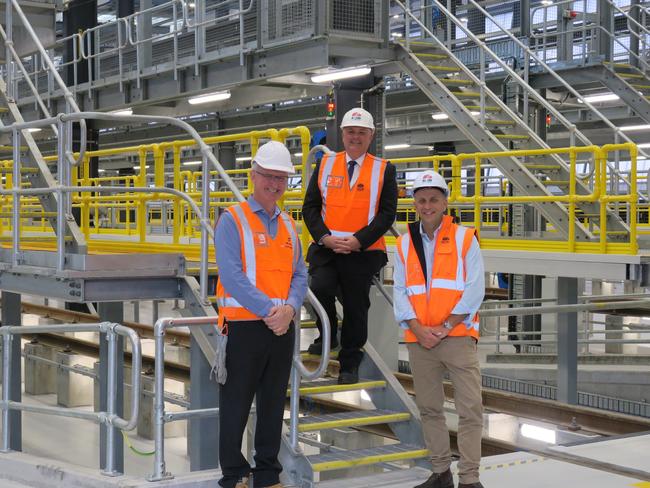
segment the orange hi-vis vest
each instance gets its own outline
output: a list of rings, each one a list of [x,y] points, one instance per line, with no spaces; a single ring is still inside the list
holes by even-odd
[[[320,164],[318,183],[322,198],[322,207],[321,214],[324,222],[333,236],[348,237],[371,223],[377,214],[379,206],[380,197],[383,186],[387,161],[368,154],[361,165],[357,180],[354,186],[350,188],[345,152],[340,152],[335,155],[325,155]],[[386,251],[385,239],[383,237],[364,250],[379,250]]]
[[[438,233],[434,250],[433,268],[430,280],[430,289],[427,295],[427,281],[415,248],[409,231],[398,238],[397,245],[399,259],[401,259],[405,270],[405,285],[407,295],[419,322],[424,326],[432,327],[441,325],[450,315],[462,296],[466,281],[465,258],[475,235],[475,230],[454,224],[451,216],[444,216]],[[475,314],[468,325],[463,322],[459,323],[449,332],[448,336],[470,336],[479,339],[479,316]],[[409,330],[405,330],[405,342],[417,342],[417,337]]]
[[[240,236],[243,271],[254,286],[269,297],[275,305],[285,304],[288,297],[295,264],[303,257],[298,255],[298,236],[294,221],[284,212],[280,212],[277,233],[274,239],[269,235],[263,222],[252,210],[247,202],[227,208],[235,222]],[[223,325],[224,321],[260,320],[261,318],[243,307],[240,303],[225,290],[219,278],[216,294],[219,311],[219,324]]]

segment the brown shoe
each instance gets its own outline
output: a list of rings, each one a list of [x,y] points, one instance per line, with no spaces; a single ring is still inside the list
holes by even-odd
[[[249,479],[248,477],[244,477],[240,479],[235,486],[235,488],[249,488]]]
[[[454,488],[453,477],[449,468],[445,472],[439,473],[434,473],[423,483],[415,486],[414,488]]]
[[[473,483],[466,484],[462,483],[459,483],[458,488],[484,488],[482,484],[480,482],[477,482]]]

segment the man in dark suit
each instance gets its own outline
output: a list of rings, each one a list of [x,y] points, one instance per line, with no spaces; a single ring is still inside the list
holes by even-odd
[[[368,324],[369,294],[372,278],[387,262],[385,241],[383,237],[395,220],[397,204],[396,172],[393,165],[368,153],[368,149],[374,136],[374,122],[370,113],[360,108],[354,108],[344,115],[341,125],[344,151],[323,156],[310,180],[303,207],[303,219],[314,241],[309,248],[307,258],[309,263],[310,287],[324,307],[330,321],[332,349],[338,346],[335,298],[338,288],[341,292],[343,311],[339,358],[340,366],[339,383],[348,384],[358,382],[358,368],[363,355],[361,349],[367,340]],[[320,336],[308,349],[311,354],[322,354],[322,344]],[[322,330],[319,320],[316,325]]]

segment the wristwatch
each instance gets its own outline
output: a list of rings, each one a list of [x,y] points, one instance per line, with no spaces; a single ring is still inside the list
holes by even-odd
[[[445,320],[442,325],[445,329],[450,330],[451,330],[455,327],[448,321],[450,320]]]

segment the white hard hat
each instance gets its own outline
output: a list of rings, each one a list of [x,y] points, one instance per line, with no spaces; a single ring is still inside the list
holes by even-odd
[[[414,194],[418,189],[427,188],[437,188],[443,191],[446,197],[448,194],[448,187],[444,179],[440,174],[435,171],[431,170],[427,170],[419,173],[414,180],[412,189]]]
[[[258,148],[256,153],[253,158],[253,162],[257,164],[264,169],[280,171],[290,174],[294,174],[295,170],[292,162],[290,153],[284,144],[277,141],[269,141]]]
[[[374,121],[372,116],[369,112],[362,108],[354,108],[345,113],[345,114],[340,125],[341,128],[350,127],[361,127],[368,128],[374,130]]]

